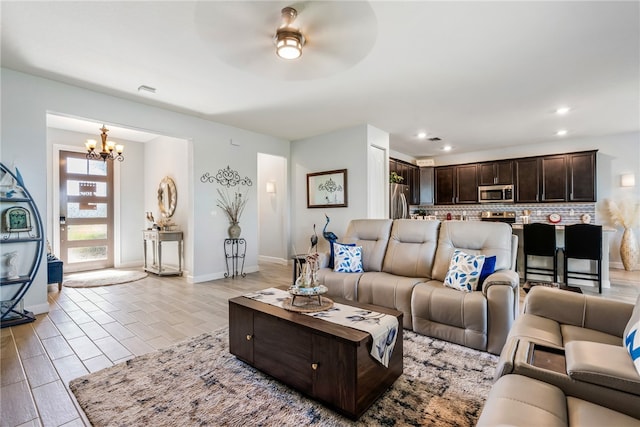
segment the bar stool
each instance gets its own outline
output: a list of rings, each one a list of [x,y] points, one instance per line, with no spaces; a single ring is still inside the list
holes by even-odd
[[[565,226],[564,270],[564,283],[568,285],[568,279],[592,280],[596,279],[598,283],[598,292],[602,293],[602,226],[589,224],[573,224],[575,225]],[[597,265],[597,273],[578,271],[568,269],[568,258],[596,261]]]
[[[552,283],[557,281],[557,258],[558,248],[556,244],[556,231],[554,225],[539,223],[523,224],[523,232],[524,272],[524,278],[526,283],[528,273],[532,274],[548,276],[553,275]],[[550,257],[553,259],[553,268],[540,267],[527,265],[529,256]]]

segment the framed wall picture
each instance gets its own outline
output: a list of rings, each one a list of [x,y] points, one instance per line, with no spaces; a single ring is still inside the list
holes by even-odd
[[[311,173],[307,174],[307,208],[313,208],[342,207],[348,207],[347,186],[347,169],[342,169],[323,172]]]

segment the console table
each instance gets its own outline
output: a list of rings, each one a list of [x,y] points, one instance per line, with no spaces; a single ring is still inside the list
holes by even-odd
[[[226,271],[224,275],[225,278],[234,278],[237,276],[245,277],[246,275],[243,270],[246,251],[246,240],[243,238],[226,238],[224,241],[225,263]],[[240,264],[240,270],[238,268]]]
[[[178,231],[143,230],[144,257],[144,270],[161,276],[166,275],[182,275],[183,245],[183,231]],[[178,268],[166,266],[163,265],[162,258],[162,246],[163,242],[176,242],[178,249]],[[148,244],[151,243],[153,250],[153,261],[151,266],[148,261]]]

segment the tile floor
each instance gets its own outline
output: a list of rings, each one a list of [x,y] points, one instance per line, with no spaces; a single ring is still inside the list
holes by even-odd
[[[59,293],[56,286],[51,286],[49,295],[50,313],[38,316],[35,322],[0,330],[0,425],[9,427],[18,426],[77,426],[90,425],[67,386],[70,380],[154,350],[165,347],[190,337],[228,325],[227,299],[268,286],[288,285],[291,279],[291,267],[274,264],[262,264],[260,272],[248,274],[244,279],[225,279],[191,285],[182,278],[150,276],[137,282],[97,288],[63,288]],[[603,297],[634,302],[640,291],[640,272],[611,271],[611,277],[616,286],[603,291]]]

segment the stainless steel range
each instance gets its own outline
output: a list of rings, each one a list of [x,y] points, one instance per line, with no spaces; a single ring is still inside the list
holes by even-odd
[[[499,212],[485,211],[481,212],[481,220],[484,221],[505,222],[511,224],[516,222],[516,211],[505,211]]]

